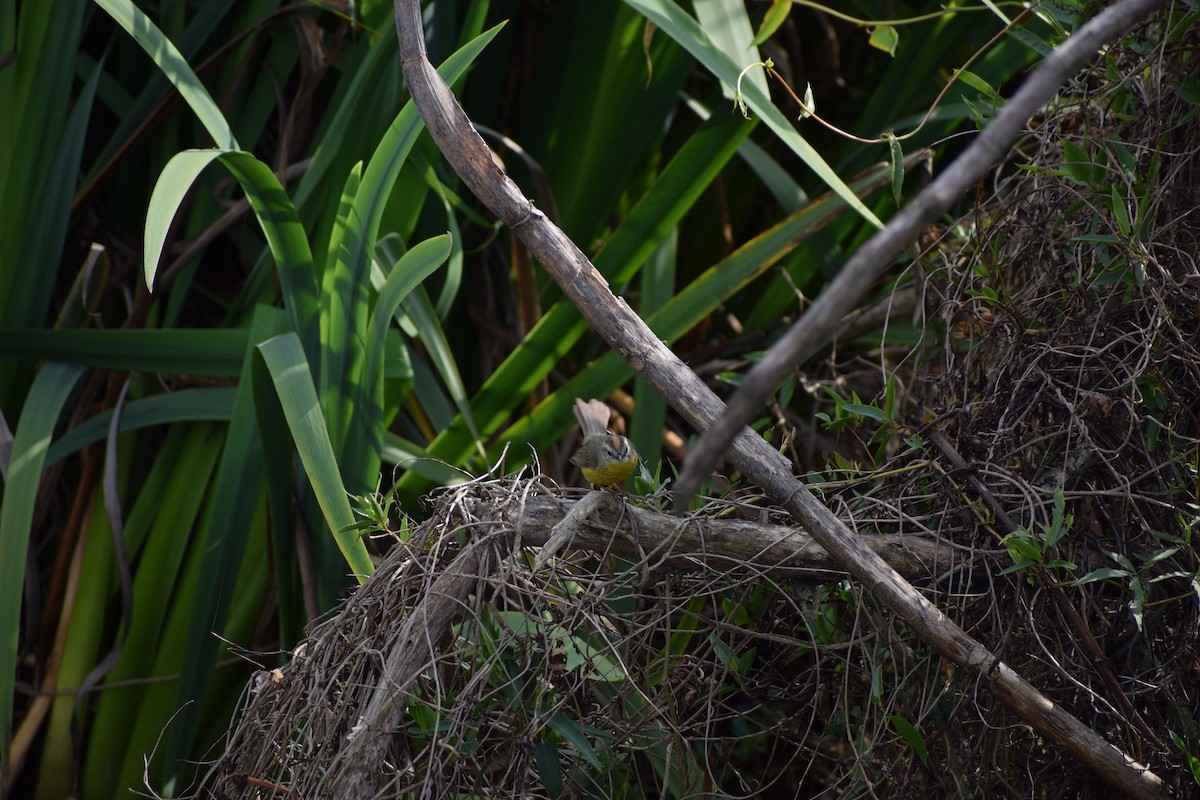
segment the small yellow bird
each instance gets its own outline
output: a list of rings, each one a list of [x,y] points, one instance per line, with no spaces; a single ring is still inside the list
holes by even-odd
[[[610,433],[607,428],[611,409],[603,402],[595,399],[587,401],[576,398],[574,412],[584,436],[581,446],[571,458],[571,463],[581,468],[584,477],[593,485],[604,486],[618,484],[629,476],[638,464],[638,453],[628,438]]]

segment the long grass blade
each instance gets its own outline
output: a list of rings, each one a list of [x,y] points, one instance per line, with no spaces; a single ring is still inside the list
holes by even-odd
[[[368,320],[367,295],[369,270],[383,212],[399,172],[424,124],[411,100],[398,114],[363,173],[336,250],[336,262],[325,270],[322,289],[320,392],[334,452],[341,453],[351,430],[355,399],[362,393],[363,345]],[[455,82],[500,30],[495,27],[476,38],[447,59],[438,71],[449,84]]]
[[[217,148],[232,150],[241,150],[223,114],[178,49],[146,15],[129,0],[95,0],[117,23],[123,27],[146,52],[176,88],[213,139]]]
[[[8,476],[0,506],[0,775],[8,776],[13,704],[26,558],[38,489],[52,435],[60,414],[84,368],[80,366],[50,363],[41,370],[33,382],[15,430]]]
[[[214,665],[219,643],[212,633],[224,631],[229,608],[237,588],[235,579],[239,573],[263,490],[264,453],[257,427],[251,379],[256,352],[253,345],[286,329],[285,317],[279,309],[260,306],[252,321],[227,436],[211,491],[210,510],[200,536],[203,543],[195,561],[198,585],[183,625],[187,631],[174,634],[184,641],[181,674],[173,707],[180,709],[168,736],[164,760],[167,784],[179,776],[187,753],[192,752],[200,715],[212,685]],[[291,455],[271,453],[270,457],[287,457]]]
[[[231,377],[237,375],[247,341],[248,330],[235,328],[198,330],[82,330],[71,329],[23,330],[0,330],[0,356],[34,360],[52,360],[120,370],[133,370],[154,373]]]
[[[239,181],[250,202],[276,262],[285,303],[293,329],[297,331],[309,352],[315,354],[317,336],[318,290],[306,234],[286,193],[273,172],[252,154],[238,151],[212,149],[183,151],[172,158],[159,176],[148,208],[144,249],[145,284],[152,289],[162,250],[171,224],[183,199],[202,171],[215,160],[221,161]]]
[[[714,44],[704,29],[672,0],[624,0],[630,5],[644,15],[681,45],[727,86],[735,87],[738,82],[738,74],[750,64],[734,62]],[[883,224],[857,197],[817,151],[811,147],[784,115],[758,87],[743,81],[740,92],[752,111],[764,120],[770,129],[817,174],[819,178],[872,225],[882,228]]]
[[[341,476],[317,398],[314,382],[298,338],[293,334],[284,334],[262,343],[259,348],[274,381],[276,390],[303,465],[323,514],[350,569],[361,582],[373,572],[373,565],[356,531],[350,529],[354,521]]]

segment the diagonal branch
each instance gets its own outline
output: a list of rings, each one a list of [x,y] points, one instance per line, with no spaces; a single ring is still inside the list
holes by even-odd
[[[418,0],[395,0],[395,12],[404,74],[413,99],[440,150],[475,195],[519,236],[532,255],[545,267],[596,331],[663,397],[698,430],[706,430],[725,409],[719,398],[667,348],[621,298],[615,297],[584,254],[525,197],[502,169],[426,56]],[[843,568],[901,617],[922,638],[996,694],[998,698],[1048,740],[1066,749],[1106,780],[1133,797],[1162,797],[1162,780],[1111,745],[1070,714],[1051,702],[949,619],[858,538],[793,477],[788,461],[761,438],[743,426],[731,442],[731,456],[739,468],[800,522]],[[1147,6],[1152,0],[1125,0]]]
[[[701,437],[692,450],[676,485],[675,507],[685,509],[704,479],[721,461],[733,438],[762,408],[773,391],[801,359],[825,342],[878,276],[906,246],[915,240],[923,228],[942,214],[1000,158],[1031,117],[1051,99],[1062,83],[1078,71],[1108,41],[1126,31],[1165,0],[1124,0],[1105,9],[1049,54],[968,148],[849,259],[821,295],[745,377],[731,397],[726,411]]]

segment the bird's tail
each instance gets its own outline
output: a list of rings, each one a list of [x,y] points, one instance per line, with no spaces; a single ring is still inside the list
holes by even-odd
[[[608,429],[608,423],[610,416],[610,409],[604,402],[594,399],[586,401],[578,398],[575,401],[574,413],[585,437],[594,434],[605,434]]]

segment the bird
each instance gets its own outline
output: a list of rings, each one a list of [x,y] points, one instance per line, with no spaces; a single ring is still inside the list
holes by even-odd
[[[632,473],[638,463],[638,454],[629,438],[611,433],[607,428],[611,410],[604,402],[594,399],[586,401],[577,398],[573,409],[584,437],[581,446],[570,459],[571,463],[579,467],[585,479],[595,486],[609,486],[620,483]]]

